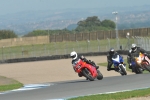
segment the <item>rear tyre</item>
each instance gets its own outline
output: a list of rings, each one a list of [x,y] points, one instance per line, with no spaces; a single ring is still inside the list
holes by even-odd
[[[97,71],[98,75],[97,78],[98,80],[102,80],[103,78],[103,77],[102,73],[98,70]]]
[[[143,72],[141,68],[140,70],[140,68],[135,66],[134,69],[135,73],[138,74],[142,74]]]
[[[89,70],[89,69],[86,68],[82,70],[83,75],[88,79],[91,81],[94,81],[94,78]]]

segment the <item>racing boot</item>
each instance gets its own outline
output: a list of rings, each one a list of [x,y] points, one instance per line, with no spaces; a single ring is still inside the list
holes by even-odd
[[[132,70],[131,68],[132,72],[135,72],[135,69],[132,65]]]
[[[107,67],[107,71],[110,71],[112,69],[109,67]]]
[[[129,69],[132,69],[132,64],[129,64]]]
[[[81,77],[83,76],[82,73],[78,73],[78,76]]]

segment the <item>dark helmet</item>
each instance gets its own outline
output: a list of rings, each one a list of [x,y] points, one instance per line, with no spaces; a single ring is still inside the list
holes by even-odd
[[[113,55],[115,52],[114,48],[111,48],[109,52],[109,53]]]
[[[75,51],[73,51],[70,53],[70,57],[74,60],[76,59],[78,55],[77,54]]]
[[[137,50],[137,45],[136,44],[132,44],[131,47],[132,50],[135,51]]]

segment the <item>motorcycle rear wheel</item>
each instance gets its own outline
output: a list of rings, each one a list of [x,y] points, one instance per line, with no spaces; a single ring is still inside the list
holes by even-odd
[[[86,68],[82,70],[83,75],[88,79],[91,81],[94,81],[94,78],[89,70],[89,69]]]
[[[138,74],[142,74],[143,72],[141,69],[135,66],[134,69],[135,73]]]

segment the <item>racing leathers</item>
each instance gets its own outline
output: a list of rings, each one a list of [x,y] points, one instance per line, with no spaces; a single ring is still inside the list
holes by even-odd
[[[107,65],[107,69],[108,71],[113,70],[115,70],[115,68],[111,68],[111,67],[113,63],[112,58],[114,55],[118,55],[117,51],[116,53],[115,51],[113,54],[110,52],[108,52],[107,56],[107,60],[108,64]]]
[[[83,56],[78,56],[76,59],[72,60],[72,64],[78,60],[80,59],[88,64],[92,65],[93,66],[97,69],[100,67],[96,65],[94,61],[88,60]],[[82,77],[82,74],[80,73],[77,74],[79,75],[77,76]],[[74,68],[74,70],[75,70],[75,69]]]
[[[149,59],[150,57],[150,56],[147,51],[139,47],[137,47],[136,51],[132,50],[133,49],[129,50],[127,57],[127,62],[129,66],[129,69],[132,69],[132,72],[134,72],[133,68],[131,67],[133,67],[131,62],[134,61],[134,57],[140,55],[138,54],[142,53],[148,57]]]

